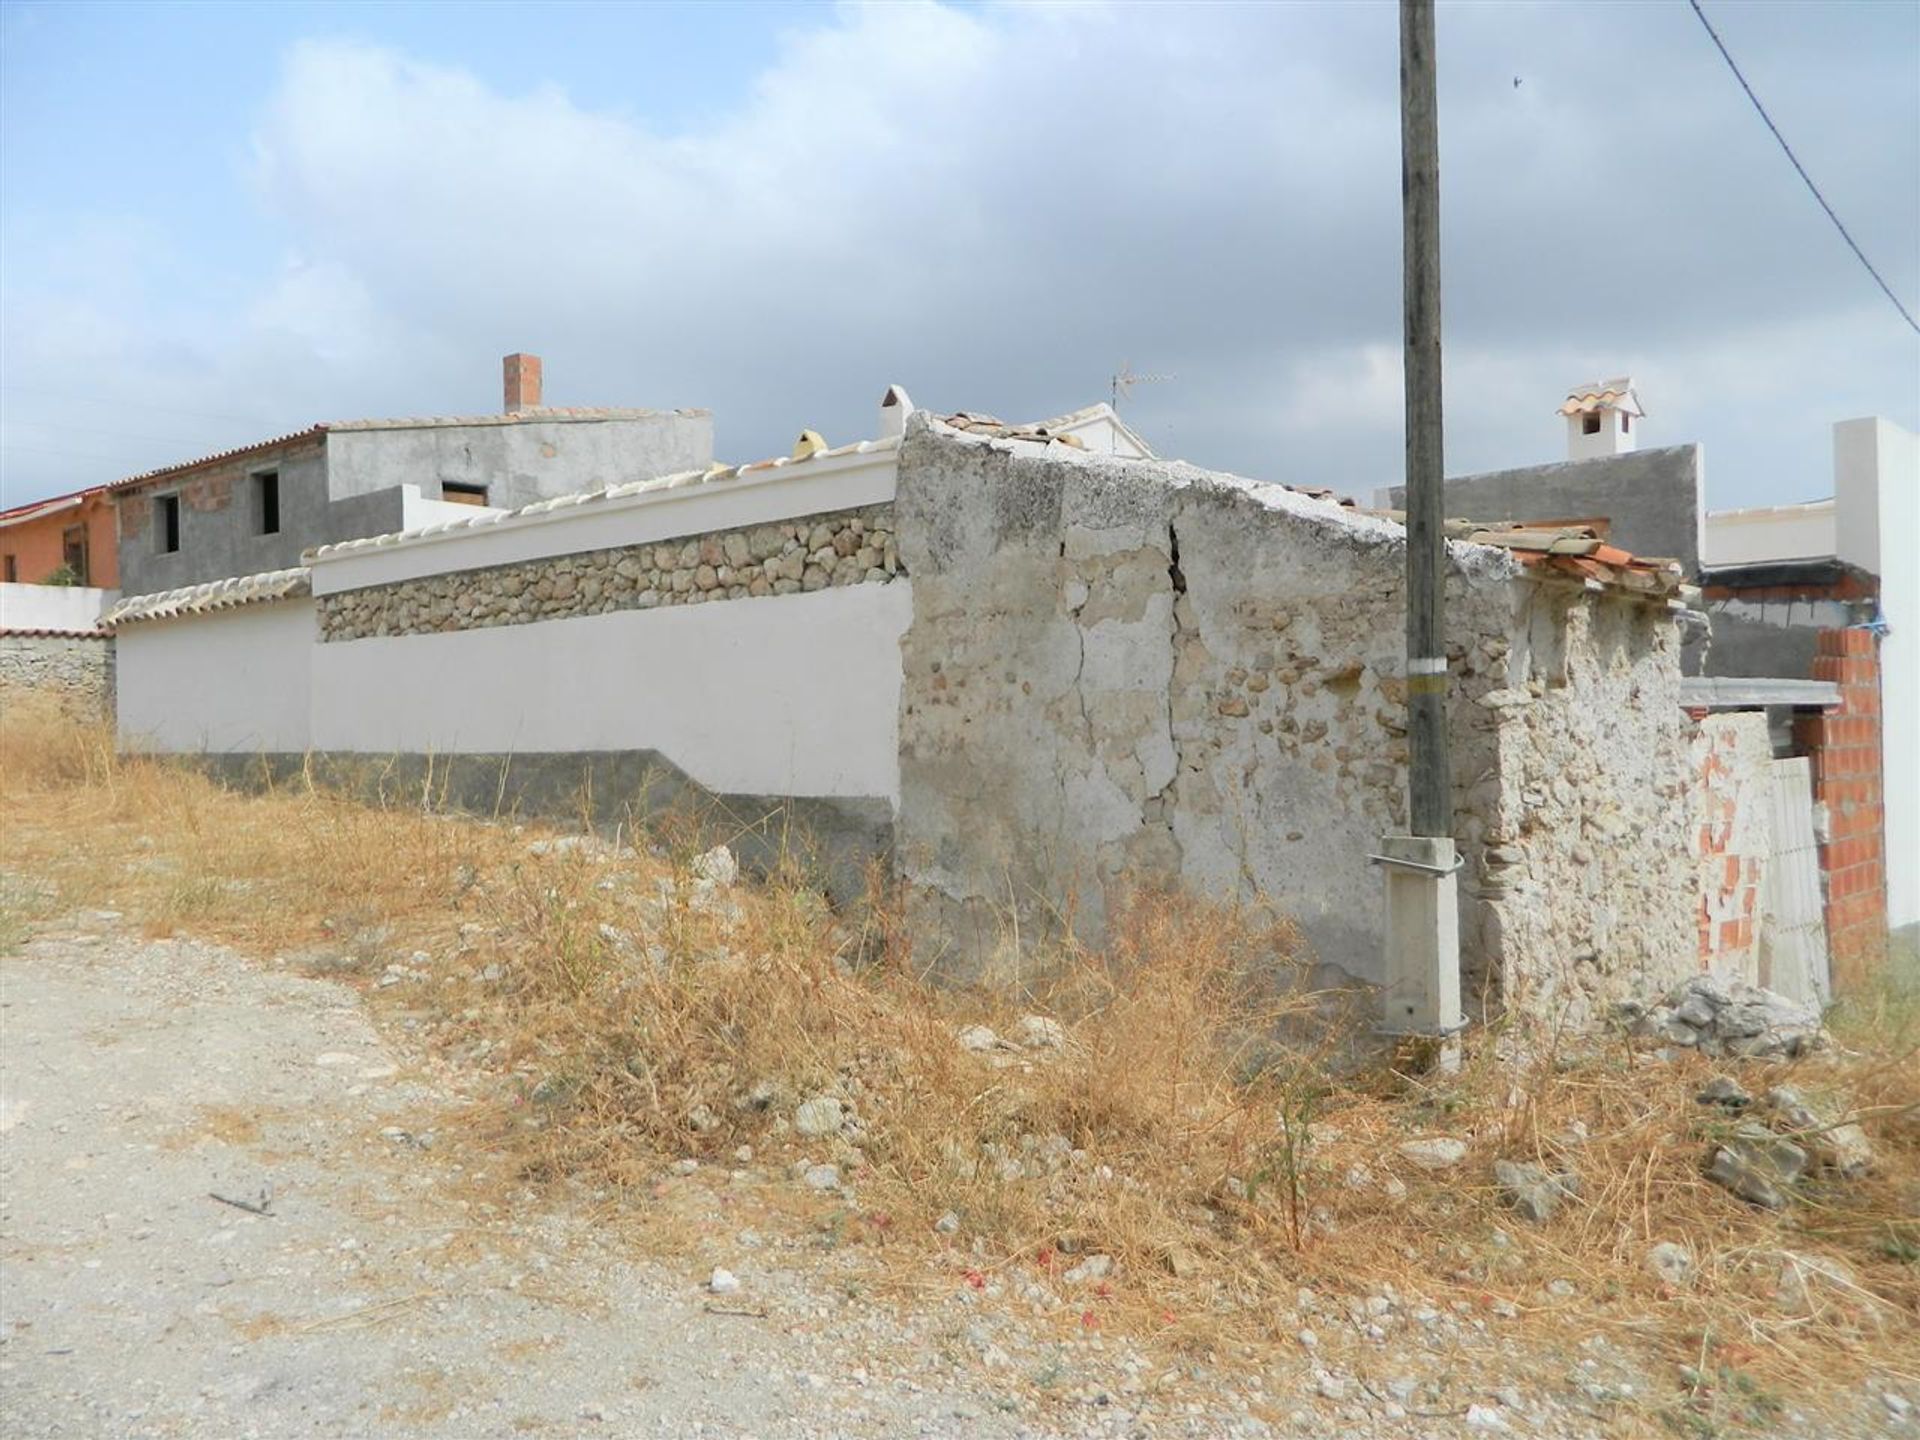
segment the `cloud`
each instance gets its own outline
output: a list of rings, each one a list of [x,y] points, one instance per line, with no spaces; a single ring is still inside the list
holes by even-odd
[[[91,323],[33,297],[8,300],[9,358],[90,368],[107,383],[291,424],[344,415],[493,408],[499,354],[522,347],[545,355],[552,402],[711,405],[729,458],[778,451],[803,423],[837,438],[867,432],[883,385],[905,382],[920,402],[1035,417],[1101,398],[1121,362],[1177,378],[1137,390],[1129,413],[1165,451],[1244,472],[1367,491],[1399,470],[1399,179],[1393,11],[1387,7],[886,6],[848,7],[788,36],[777,58],[707,127],[678,133],[580,105],[551,83],[505,92],[428,58],[363,44],[312,41],[291,48],[253,134],[252,194],[289,249],[239,293],[89,312]],[[1659,441],[1704,438],[1734,462],[1714,468],[1720,504],[1821,493],[1829,420],[1876,409],[1915,425],[1920,353],[1833,238],[1684,14],[1558,7],[1449,10],[1442,20],[1443,159],[1450,458],[1456,471],[1556,458],[1562,441],[1552,410],[1566,384],[1637,366]],[[1776,83],[1802,149],[1862,238],[1876,239],[1897,289],[1920,294],[1917,87],[1897,54],[1758,24],[1746,27],[1755,84]]]

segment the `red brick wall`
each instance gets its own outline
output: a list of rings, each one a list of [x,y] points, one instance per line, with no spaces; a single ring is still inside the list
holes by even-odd
[[[1822,714],[1798,716],[1795,725],[1796,747],[1812,759],[1814,799],[1826,809],[1826,835],[1821,847],[1833,981],[1836,993],[1867,978],[1884,960],[1887,931],[1887,902],[1883,826],[1881,703],[1877,637],[1871,630],[1850,628],[1821,631],[1812,676],[1839,685],[1842,704]]]

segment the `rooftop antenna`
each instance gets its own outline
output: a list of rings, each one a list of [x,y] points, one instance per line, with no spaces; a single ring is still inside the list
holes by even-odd
[[[1130,362],[1123,361],[1118,371],[1110,377],[1110,392],[1112,408],[1117,412],[1122,400],[1129,397],[1133,388],[1138,385],[1171,381],[1178,377],[1173,374],[1138,374],[1133,371]]]

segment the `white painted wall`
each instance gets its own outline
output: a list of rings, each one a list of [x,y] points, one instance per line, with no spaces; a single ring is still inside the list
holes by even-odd
[[[404,484],[399,487],[402,501],[402,530],[408,530],[459,520],[469,520],[478,514],[502,514],[506,511],[502,507],[469,505],[424,497],[418,485]]]
[[[312,648],[313,746],[320,750],[371,753],[510,753],[654,749],[714,792],[814,797],[898,797],[899,640],[911,617],[909,583],[897,580],[801,594],[661,608],[439,634],[327,643]]]
[[[1836,555],[1835,501],[1828,499],[1796,505],[1709,512],[1705,517],[1702,538],[1702,564],[1709,567]]]
[[[312,599],[303,597],[169,619],[128,624],[116,630],[118,734],[122,747],[170,752],[305,752],[310,746],[310,674],[317,629]]]
[[[1884,789],[1889,921],[1894,927],[1920,922],[1920,437],[1885,419],[1863,418],[1834,425],[1834,470],[1838,557],[1880,576],[1880,610],[1888,628],[1881,647]]]
[[[76,632],[97,631],[99,615],[120,597],[119,590],[85,587],[70,587],[0,582],[0,629],[34,629]]]

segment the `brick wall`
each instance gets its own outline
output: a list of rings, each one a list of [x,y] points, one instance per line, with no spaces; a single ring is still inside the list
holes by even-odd
[[[1815,801],[1825,809],[1825,831],[1820,849],[1835,992],[1866,979],[1885,958],[1887,915],[1881,737],[1881,697],[1877,637],[1870,629],[1848,628],[1820,632],[1812,677],[1839,685],[1842,704],[1822,714],[1799,716],[1795,723],[1796,748],[1812,759]]]

